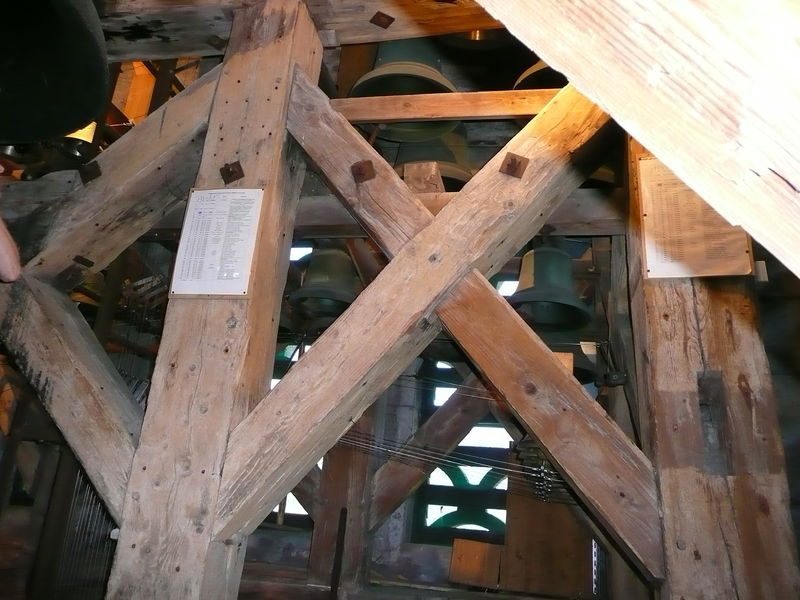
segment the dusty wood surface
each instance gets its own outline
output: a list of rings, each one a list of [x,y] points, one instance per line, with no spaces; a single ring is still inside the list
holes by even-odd
[[[114,598],[175,597],[211,598],[236,597],[245,545],[240,535],[212,542],[213,523],[229,431],[269,389],[283,284],[285,280],[293,218],[303,169],[289,151],[284,124],[294,63],[316,78],[322,51],[313,25],[303,4],[293,0],[279,0],[238,12],[232,42],[221,71],[196,188],[223,188],[220,167],[238,160],[245,175],[230,187],[265,188],[249,294],[246,298],[173,298],[169,303],[149,401],[149,407],[126,496],[123,522],[107,595]]]
[[[318,505],[321,471],[319,467],[315,465],[292,490],[292,493],[303,508],[308,514],[313,522],[316,518]]]
[[[440,94],[422,94],[411,96],[380,96],[334,99],[330,105],[352,123],[389,123],[403,121],[444,120],[492,120],[514,118],[531,117],[539,112],[557,93],[558,89],[520,90],[473,92],[460,92]]]
[[[409,272],[416,276],[435,265],[437,274],[445,273],[441,266],[455,260],[448,250],[461,253],[467,263],[490,272],[498,266],[491,255],[480,257],[480,244],[510,244],[513,251],[539,229],[562,197],[579,184],[582,176],[555,158],[569,156],[605,122],[603,115],[567,87],[439,213],[431,225],[431,215],[388,166],[340,116],[328,107],[326,98],[298,74],[288,121],[289,129],[334,187],[337,194],[358,216],[389,256],[397,255],[383,272],[384,276],[411,254],[427,254],[427,265],[417,257]],[[650,577],[658,578],[662,572],[659,527],[652,467],[642,453],[632,445],[546,347],[477,271],[465,270],[437,310],[452,333],[458,329],[462,346],[519,416],[524,415],[527,429],[544,442],[550,457],[590,507],[593,514]],[[532,160],[521,181],[499,172],[499,167],[509,151]],[[356,185],[346,166],[357,163],[369,156],[377,177]],[[492,339],[514,339],[519,354],[507,357],[493,346]],[[465,234],[470,250],[449,245],[449,238],[470,225],[477,228]],[[570,450],[571,438],[562,439],[567,431],[582,431],[577,437],[590,461]],[[507,219],[485,227],[479,222],[499,209],[509,211]],[[529,372],[527,359],[543,362],[535,374]],[[492,312],[492,319],[475,319],[479,309]],[[446,219],[451,223],[446,234],[436,226]],[[534,397],[548,407],[543,411],[531,402]],[[471,304],[470,295],[477,294],[481,301]],[[380,276],[362,299],[382,281]],[[471,193],[482,199],[478,203],[471,201]],[[497,335],[498,318],[504,335]],[[537,153],[547,146],[546,158]]]
[[[74,304],[59,292],[32,277],[25,276],[15,284],[0,286],[0,314],[4,315],[0,329],[0,338],[11,354],[21,372],[25,375],[81,463],[112,517],[119,523],[122,515],[123,500],[142,419],[142,411],[132,398],[126,386]]]
[[[409,191],[386,163],[348,138],[343,144],[340,131],[350,131],[363,145],[364,141],[341,116],[327,108],[327,101],[302,74],[296,74],[296,87],[287,124],[308,153],[312,136],[316,147],[327,149],[312,158],[332,181],[343,198],[357,198],[363,208],[362,219],[369,228],[380,227],[389,213],[392,221],[382,242],[384,249],[402,249],[355,303],[314,345],[272,392],[268,404],[262,403],[232,434],[223,486],[224,500],[219,517],[218,536],[253,527],[262,517],[266,505],[283,495],[391,382],[435,335],[439,328],[429,315],[444,293],[475,267],[490,272],[503,264],[529,236],[538,216],[544,220],[562,197],[579,184],[581,176],[565,166],[572,151],[581,147],[607,121],[603,113],[568,90],[560,102],[557,97],[522,133],[522,147],[511,147],[534,156],[523,185],[516,185],[513,193],[503,185],[496,160],[487,168],[496,180],[481,187],[480,203],[465,192],[449,203],[435,219],[415,200],[387,204],[381,199],[407,196]],[[350,166],[370,156],[378,178],[356,184],[351,175]],[[276,454],[269,464],[256,454],[257,449]],[[408,238],[419,230],[422,219],[429,224],[412,242]],[[553,140],[544,153],[542,138]],[[404,300],[400,305],[394,300],[401,289]],[[498,187],[498,198],[490,195]],[[362,335],[367,327],[373,335]],[[299,406],[294,398],[305,398]]]
[[[606,109],[624,129],[642,143],[731,223],[741,225],[793,272],[800,275],[800,254],[795,250],[800,233],[800,87],[797,78],[785,78],[783,65],[800,62],[800,47],[794,34],[800,27],[800,14],[791,3],[775,3],[767,10],[755,3],[687,3],[677,7],[671,2],[660,0],[640,9],[620,0],[605,0],[598,5],[576,5],[555,0],[533,4],[520,0],[477,0],[552,67],[566,75],[573,84]],[[551,35],[554,27],[559,29],[559,36]]]
[[[249,0],[106,0],[102,24],[107,40],[110,60],[150,59],[189,56],[219,55],[229,36],[232,9],[249,4]],[[429,0],[309,0],[307,4],[318,29],[332,31],[326,44],[355,44],[502,27],[473,0],[460,0],[456,3]],[[370,22],[379,11],[392,19],[386,28]],[[136,40],[130,40],[130,28],[136,26]]]
[[[215,69],[156,111],[96,159],[102,173],[100,177],[78,187],[61,202],[52,204],[36,215],[38,226],[47,229],[43,239],[34,238],[34,246],[27,246],[24,239],[19,240],[28,261],[26,272],[51,281],[62,289],[69,289],[87,276],[104,268],[125,249],[160,220],[177,204],[184,201],[193,182],[205,134],[208,113],[216,86],[219,69]]]
[[[649,406],[653,457],[658,468],[664,524],[664,543],[667,571],[664,598],[787,598],[800,596],[800,579],[789,509],[782,448],[769,366],[758,331],[754,303],[745,278],[642,280],[639,210],[632,210],[628,244],[631,292],[639,388]],[[629,145],[632,209],[639,200],[635,162],[648,153],[632,140]]]
[[[75,171],[58,171],[33,181],[23,181],[17,180],[0,182],[0,218],[9,224],[29,215],[39,208],[63,200],[80,182],[79,174]]]

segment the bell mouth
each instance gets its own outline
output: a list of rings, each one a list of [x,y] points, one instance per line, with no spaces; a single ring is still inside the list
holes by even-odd
[[[507,299],[510,304],[533,329],[547,331],[558,331],[579,329],[590,323],[592,319],[592,314],[588,306],[577,298],[571,297],[569,292],[559,288],[534,287],[519,291]]]

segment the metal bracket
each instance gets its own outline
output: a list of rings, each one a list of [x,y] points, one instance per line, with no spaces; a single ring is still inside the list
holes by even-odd
[[[372,17],[369,22],[380,27],[384,29],[388,29],[392,24],[395,20],[395,18],[385,13],[378,11]]]
[[[236,162],[224,164],[220,169],[220,173],[223,181],[226,185],[234,182],[244,177],[244,171],[239,161],[234,161]]]
[[[514,154],[509,151],[506,155],[500,168],[500,172],[517,178],[521,178],[525,171],[529,163],[529,159],[525,157]]]
[[[82,182],[85,185],[91,181],[101,176],[102,173],[99,165],[96,160],[78,167],[78,172]]]
[[[365,160],[353,164],[351,167],[351,173],[356,183],[362,183],[375,178],[376,174],[373,163],[369,160]]]

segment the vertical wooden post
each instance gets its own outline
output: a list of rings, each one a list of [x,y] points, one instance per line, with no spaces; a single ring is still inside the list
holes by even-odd
[[[314,523],[309,562],[309,576],[312,581],[327,584],[331,583],[337,539],[339,535],[340,513],[343,508],[347,510],[341,552],[339,580],[341,586],[345,588],[358,587],[363,581],[369,556],[368,529],[369,501],[371,494],[371,456],[366,448],[340,443],[332,448],[325,456],[320,483],[318,516]],[[366,446],[373,437],[375,409],[371,406],[345,435]]]
[[[199,190],[229,187],[264,189],[264,195],[248,295],[242,298],[173,298],[169,304],[146,415],[125,499],[120,537],[108,590],[110,598],[235,598],[244,551],[242,535],[219,541],[212,540],[213,522],[229,432],[269,389],[281,299],[288,263],[288,254],[303,167],[289,148],[284,125],[294,65],[299,65],[312,78],[317,78],[323,51],[304,3],[294,0],[272,0],[238,10],[210,115],[208,133],[196,186]],[[238,161],[244,176],[226,185],[222,179],[221,167]]]
[[[651,156],[633,139],[629,144],[631,214],[628,247],[638,382],[649,407],[653,456],[660,484],[667,577],[662,597],[718,599],[739,598],[800,598],[800,584],[793,531],[789,511],[785,468],[769,366],[757,327],[754,303],[744,278],[644,279],[638,162]]]

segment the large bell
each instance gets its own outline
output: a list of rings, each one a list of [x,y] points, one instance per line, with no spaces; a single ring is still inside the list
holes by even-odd
[[[109,80],[105,43],[98,14],[92,0],[27,0],[3,3],[0,19],[0,143],[25,143],[63,136],[83,127],[100,116],[106,107]]]
[[[360,291],[360,281],[352,261],[348,253],[338,248],[321,248],[313,251],[308,257],[308,265],[303,276],[302,285],[288,296],[289,303],[297,310],[299,316],[305,320],[307,333],[314,335],[319,333],[340,316],[355,299]]]
[[[549,331],[578,329],[588,324],[592,318],[592,314],[586,304],[577,296],[573,274],[571,256],[566,252],[553,246],[543,246],[526,254],[523,258],[518,291],[508,298],[509,302],[529,325],[537,331]]]
[[[437,162],[446,192],[458,192],[470,180],[473,174],[470,164],[468,144],[465,127],[461,124],[457,129],[440,137],[424,142],[407,142],[399,145],[395,162],[396,168],[399,172],[404,165],[419,162]]]
[[[374,69],[361,77],[353,86],[349,93],[350,97],[361,97],[395,95],[422,94],[458,91],[456,86],[441,73],[441,58],[435,43],[428,38],[418,38],[380,43],[378,48]],[[412,142],[432,139],[451,131],[458,125],[458,121],[424,121],[422,122],[401,122],[382,125],[377,135],[381,138],[398,142]]]

